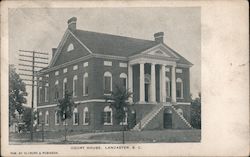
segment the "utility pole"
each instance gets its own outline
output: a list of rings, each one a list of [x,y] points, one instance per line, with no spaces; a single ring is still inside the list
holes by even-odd
[[[25,68],[19,68],[20,71],[25,72],[30,72],[28,73],[24,73],[18,74],[22,76],[26,76],[33,77],[30,79],[22,79],[25,81],[31,81],[31,84],[27,83],[26,85],[30,86],[32,87],[31,102],[31,120],[30,137],[32,142],[33,140],[33,133],[34,115],[33,116],[34,108],[34,87],[38,85],[38,81],[35,85],[35,78],[36,72],[38,72],[40,70],[48,65],[48,64],[49,63],[44,61],[48,61],[48,53],[33,51],[23,50],[19,50],[20,54],[19,55],[19,61],[23,62],[18,65]],[[30,68],[32,69],[27,69],[27,67]],[[46,66],[44,66],[45,64]],[[23,64],[24,63],[26,64]]]

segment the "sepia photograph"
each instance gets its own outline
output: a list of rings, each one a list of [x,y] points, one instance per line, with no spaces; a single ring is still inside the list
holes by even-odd
[[[14,1],[1,3],[1,156],[239,156],[249,154],[249,63],[248,12],[247,3],[243,0],[238,2],[220,1],[212,3],[205,1],[141,1],[141,3],[125,1],[92,1],[52,1],[24,2],[18,3]],[[239,24],[241,29],[235,29]]]
[[[33,142],[47,144],[133,143],[182,142],[200,142],[201,136],[201,103],[200,80],[201,76],[200,67],[201,42],[200,11],[199,7],[185,8],[96,8],[66,9],[37,9],[21,8],[9,10],[10,54],[15,57],[10,57],[9,72],[9,101],[9,112],[9,138],[10,144],[32,144]],[[155,14],[149,18],[144,15],[148,12]]]

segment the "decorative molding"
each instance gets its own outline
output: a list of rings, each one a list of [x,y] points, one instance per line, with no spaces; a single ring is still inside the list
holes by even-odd
[[[64,68],[63,71],[63,73],[67,73],[67,68]]]
[[[88,67],[88,62],[84,62],[83,65],[83,67]]]
[[[182,69],[176,69],[176,73],[182,73]]]
[[[58,76],[59,75],[59,71],[55,71],[55,76]]]
[[[119,67],[127,68],[128,67],[127,63],[119,63]]]
[[[73,68],[73,70],[77,70],[78,69],[78,65],[74,65]]]
[[[177,102],[177,105],[191,105],[191,103],[189,102]]]

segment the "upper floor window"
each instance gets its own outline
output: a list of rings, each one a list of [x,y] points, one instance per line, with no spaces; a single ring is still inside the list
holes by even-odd
[[[84,96],[88,95],[88,73],[85,73],[83,77],[83,94]]]
[[[45,102],[48,102],[49,100],[49,84],[47,82],[45,85]]]
[[[127,63],[119,63],[119,67],[123,67],[126,68],[127,67]]]
[[[170,87],[170,81],[168,77],[165,78],[166,82],[166,96],[169,97],[171,96]]]
[[[123,88],[127,89],[127,75],[125,73],[121,73],[120,75],[121,83],[123,84],[121,84]]]
[[[182,79],[178,78],[177,77],[176,84],[176,97],[179,98],[183,98],[183,84]]]
[[[49,125],[49,111],[46,111],[45,116],[45,125]]]
[[[67,73],[67,68],[64,68],[63,71],[63,73]]]
[[[71,42],[68,46],[67,51],[68,52],[74,50],[74,46]]]
[[[84,62],[83,65],[83,67],[88,67],[88,62]]]
[[[39,87],[39,92],[38,90],[39,94],[39,103],[43,102],[42,101],[42,87]]]
[[[55,74],[55,76],[58,76],[59,75],[59,71],[56,71]]]
[[[89,125],[90,119],[90,114],[88,108],[89,107],[85,107],[83,111],[83,125]]]
[[[54,87],[55,91],[54,99],[57,100],[59,97],[59,91],[58,87],[59,89],[58,84],[59,84],[58,79],[55,83],[55,89]]]
[[[73,79],[73,96],[76,97],[77,95],[77,82],[78,78],[76,74]]]
[[[78,69],[78,65],[74,65],[73,68],[73,70],[77,70]]]
[[[104,94],[111,94],[112,90],[112,74],[109,72],[105,72],[104,75]]]
[[[65,95],[65,93],[67,89],[67,78],[64,78],[63,83],[63,98]]]
[[[104,66],[112,66],[112,62],[110,61],[104,61]]]
[[[176,73],[182,73],[182,69],[176,69]]]
[[[104,109],[104,116],[103,114],[104,125],[112,125],[113,121],[112,123],[112,108],[109,107],[111,106],[106,106]]]
[[[77,108],[74,108],[73,113],[73,125],[78,125],[79,121],[79,116]]]

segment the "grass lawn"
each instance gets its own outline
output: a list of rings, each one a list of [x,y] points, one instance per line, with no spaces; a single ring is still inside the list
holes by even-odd
[[[144,131],[139,132],[133,131],[126,131],[125,134],[125,139],[126,143],[146,143],[165,142],[200,142],[201,138],[201,131],[199,130],[194,130],[164,130]],[[119,133],[115,133],[103,135],[94,135],[90,137],[90,139],[101,140],[120,141],[122,141],[122,132],[117,132]]]
[[[201,136],[201,131],[194,129],[192,130],[164,130],[140,131],[142,132],[136,131],[125,131],[125,143],[144,143],[173,142],[200,142]],[[44,140],[45,144],[99,144],[110,143],[108,144],[122,143],[122,132],[104,132],[94,133],[72,132],[68,132],[67,137],[68,141],[64,142],[64,134],[63,130],[58,132],[45,132],[44,136]],[[30,133],[10,133],[10,144],[33,144],[30,141]],[[34,133],[34,138],[33,142],[37,143],[36,142],[40,143],[42,140],[42,136],[41,132]]]

